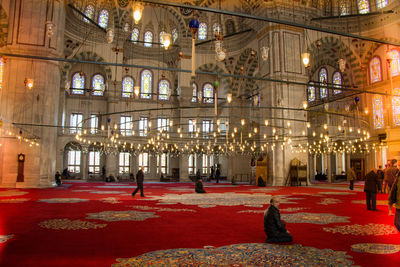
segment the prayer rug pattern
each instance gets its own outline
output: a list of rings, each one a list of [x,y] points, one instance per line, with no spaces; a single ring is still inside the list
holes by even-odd
[[[348,222],[349,217],[342,216],[338,216],[334,214],[326,213],[295,213],[291,214],[282,214],[281,216],[284,221],[291,223],[303,223],[320,224],[341,223]]]
[[[353,244],[351,247],[352,250],[358,252],[368,253],[375,254],[391,254],[396,253],[400,251],[400,245],[389,244],[369,243],[360,243],[358,244]]]
[[[55,203],[75,203],[84,202],[88,201],[88,199],[74,198],[54,198],[50,199],[42,199],[38,200],[38,202]]]
[[[94,229],[103,228],[108,224],[99,224],[91,222],[79,220],[60,219],[54,219],[45,221],[39,223],[39,226],[43,228],[51,229],[56,230],[83,230]]]
[[[396,228],[392,225],[378,224],[369,223],[371,224],[362,225],[358,224],[346,225],[338,226],[330,228],[328,227],[324,227],[323,230],[327,232],[344,234],[355,235],[370,235],[377,236],[386,235],[397,234],[398,232]]]
[[[212,249],[193,249],[185,248],[156,251],[144,254],[134,258],[120,259],[115,260],[119,263],[113,265],[113,267],[132,266],[352,266],[351,256],[342,251],[335,251],[328,249],[319,249],[311,247],[304,247],[301,245],[279,245],[251,243],[253,244],[241,244],[233,245]]]
[[[87,219],[96,219],[106,221],[143,221],[150,218],[155,218],[160,217],[153,212],[130,211],[102,211],[104,212],[95,213],[91,213],[87,214]]]

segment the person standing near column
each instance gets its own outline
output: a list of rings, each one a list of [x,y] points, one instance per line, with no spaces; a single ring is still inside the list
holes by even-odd
[[[144,174],[143,169],[144,171],[144,167],[141,167],[138,171],[136,175],[137,187],[132,193],[132,196],[133,198],[140,188],[141,197],[144,197],[143,188]]]
[[[354,166],[353,166],[348,170],[347,175],[347,179],[350,183],[349,189],[352,190],[353,190],[354,186],[354,182],[356,178],[356,175],[354,170]]]
[[[365,180],[365,185],[364,190],[366,194],[366,200],[367,210],[372,210],[376,211],[376,194],[379,190],[379,187],[378,176],[375,168],[366,175]]]

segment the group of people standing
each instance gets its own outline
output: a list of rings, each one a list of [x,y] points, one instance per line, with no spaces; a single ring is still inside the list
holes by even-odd
[[[400,189],[399,191],[400,183],[399,175],[400,171],[397,167],[397,161],[398,160],[394,159],[389,162],[384,170],[381,169],[381,166],[378,170],[374,169],[367,174],[365,178],[365,182],[364,191],[366,195],[366,200],[367,210],[371,210],[376,211],[376,194],[379,192],[386,193],[386,189],[389,194],[388,203],[389,216],[393,215],[392,209],[394,204],[396,209],[395,215],[394,224],[400,232]],[[352,184],[350,184],[350,189],[352,189]],[[350,170],[348,174],[352,175]],[[383,187],[383,182],[385,183],[384,188]]]

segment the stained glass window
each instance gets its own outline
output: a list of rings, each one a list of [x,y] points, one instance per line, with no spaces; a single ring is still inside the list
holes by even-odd
[[[108,25],[109,13],[107,10],[104,9],[100,11],[98,21],[98,25],[103,28],[107,28]]]
[[[145,31],[144,38],[144,46],[147,47],[152,47],[153,35],[153,33],[149,31],[147,31],[146,33]]]
[[[213,86],[209,83],[206,83],[203,87],[203,102],[206,103],[214,103],[214,90]]]
[[[161,47],[164,47],[164,36],[166,32],[165,31],[161,31],[159,34],[159,42]]]
[[[371,83],[373,83],[381,81],[382,77],[381,76],[381,62],[379,58],[378,57],[374,57],[370,62],[370,75]]]
[[[3,57],[0,57],[0,89],[2,89],[3,78],[4,68],[4,61]]]
[[[392,77],[397,76],[400,74],[400,52],[397,50],[392,50],[393,56],[393,58],[390,65],[391,69],[391,73]]]
[[[378,0],[376,1],[377,7],[378,8],[383,8],[387,6],[388,4],[388,0]]]
[[[133,91],[134,87],[134,82],[133,78],[127,76],[123,78],[122,83],[122,97],[128,97],[128,98],[132,96]]]
[[[152,74],[150,70],[143,70],[141,74],[141,98],[149,99],[151,98],[152,88]]]
[[[175,43],[178,38],[178,34],[177,29],[173,29],[172,32],[173,43]]]
[[[84,11],[85,16],[91,19],[93,19],[94,15],[94,6],[90,5],[86,6],[86,7]],[[83,21],[89,23],[89,20],[85,18],[83,18]]]
[[[328,94],[327,93],[327,87],[326,89],[328,75],[327,72],[326,68],[322,68],[319,73],[320,91],[320,97],[322,98],[326,98]]]
[[[198,39],[201,40],[205,40],[207,37],[207,24],[205,23],[201,23],[199,24],[198,35]]]
[[[373,98],[373,114],[374,128],[377,129],[383,129],[384,127],[384,114],[383,99],[382,95],[374,95]]]
[[[349,7],[349,3],[347,1],[343,0],[340,3],[340,14],[341,16],[345,15],[349,15],[350,14]]]
[[[400,126],[400,97],[398,96],[392,96],[392,103],[393,121],[393,126],[396,126],[394,127]],[[400,95],[400,88],[394,88],[392,92],[393,95]]]
[[[104,82],[104,78],[102,75],[98,74],[97,74],[93,76],[92,81],[92,86],[93,92],[92,90],[92,95],[97,96],[103,96],[104,92],[104,86],[105,86]]]
[[[315,101],[316,100],[315,87],[313,86],[308,86],[308,101],[311,102]]]
[[[162,100],[167,100],[169,99],[169,95],[170,85],[168,81],[166,80],[161,80],[159,83],[159,99]]]
[[[198,84],[194,83],[191,85],[193,86],[193,90],[191,102],[197,102],[197,85]]]
[[[134,28],[132,31],[131,36],[131,41],[132,41],[136,44],[139,39],[139,32],[138,28]]]
[[[357,0],[358,8],[358,10],[360,14],[364,14],[369,13],[369,1],[367,0]]]
[[[78,72],[74,74],[72,78],[72,84],[71,93],[73,94],[82,95],[84,94],[85,82],[85,77],[83,73],[82,74]]]
[[[333,83],[335,88],[341,88],[342,82],[342,77],[340,72],[335,72],[333,76]],[[333,93],[336,94],[340,94],[342,91],[343,90],[335,89],[334,89]]]
[[[215,34],[217,32],[222,33],[221,28],[221,26],[217,23],[216,22],[213,26],[213,34]]]

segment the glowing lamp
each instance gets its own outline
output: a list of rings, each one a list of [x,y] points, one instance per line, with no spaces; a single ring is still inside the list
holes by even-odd
[[[163,34],[162,43],[166,51],[168,49],[172,42],[172,35],[169,33],[165,33]]]
[[[138,24],[142,17],[142,14],[144,7],[142,4],[138,3],[134,3],[133,10],[133,17],[136,25],[137,24]]]
[[[30,90],[34,87],[34,80],[29,78],[26,78],[24,81],[25,86]]]
[[[134,92],[135,96],[139,96],[140,92],[140,87],[139,86],[135,86],[134,88]]]
[[[308,67],[310,62],[310,54],[308,53],[302,53],[302,56],[301,54],[303,65],[306,67]]]
[[[229,93],[227,95],[227,102],[230,103],[232,102],[232,95],[233,94]]]

